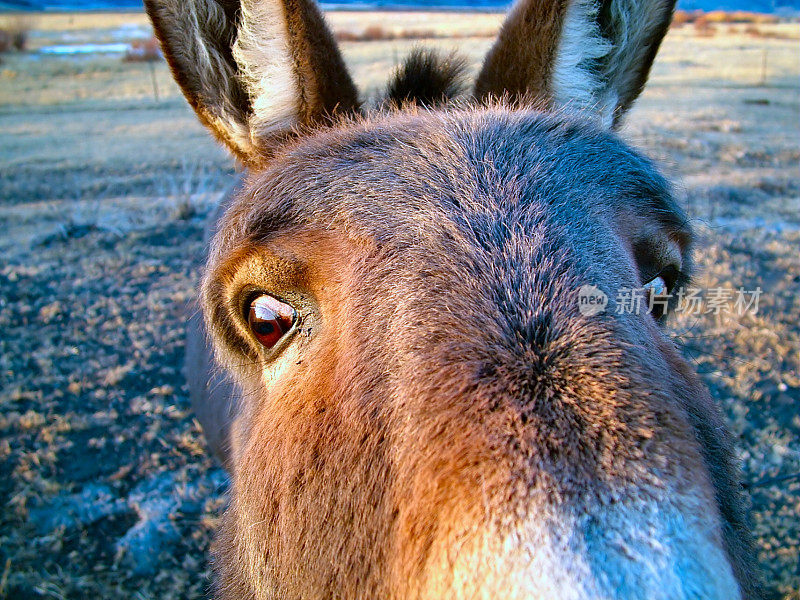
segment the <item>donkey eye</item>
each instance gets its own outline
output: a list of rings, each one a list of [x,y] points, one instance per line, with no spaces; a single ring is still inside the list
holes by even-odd
[[[644,285],[644,287],[659,295],[663,295],[671,293],[674,289],[681,275],[680,270],[674,265],[669,265],[661,269],[662,270],[649,278]]]
[[[266,294],[255,297],[250,303],[247,319],[251,331],[260,344],[269,349],[274,347],[292,327],[297,319],[297,313],[292,307]]]
[[[648,282],[643,285],[644,289],[648,290],[649,293],[659,296],[663,295],[667,295],[669,292],[668,286],[663,277],[657,275],[657,277]]]
[[[671,295],[679,278],[680,273],[676,266],[670,265],[661,270],[657,275],[649,279],[643,286],[645,290],[648,306],[652,315],[657,321],[662,322],[667,314],[667,309]]]

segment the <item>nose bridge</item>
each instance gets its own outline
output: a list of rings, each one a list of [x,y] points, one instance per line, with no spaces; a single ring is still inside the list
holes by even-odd
[[[670,405],[657,354],[643,355],[644,350],[626,345],[620,323],[611,316],[582,316],[578,309],[576,292],[582,279],[575,259],[541,241],[525,246],[512,238],[508,244],[478,250],[471,248],[448,256],[449,262],[424,274],[410,294],[402,285],[388,291],[395,307],[386,334],[395,355],[394,392],[404,433],[397,438],[421,441],[434,448],[439,467],[446,470],[444,457],[455,456],[453,464],[466,465],[492,480],[499,464],[518,471],[514,476],[539,479],[539,483],[580,485],[589,480],[624,475],[624,464],[648,462],[641,448],[667,443],[667,433],[685,439],[681,419]],[[410,461],[422,460],[412,449]]]
[[[528,263],[513,255],[514,271],[499,260],[478,284],[465,282],[450,271],[437,272],[430,297],[425,292],[397,306],[393,334],[403,359],[395,375],[396,439],[400,441],[394,452],[399,547],[415,557],[424,556],[421,598],[600,599],[740,598],[719,530],[719,517],[699,447],[669,383],[669,366],[655,349],[631,344],[614,315],[584,317],[577,309],[578,268],[567,256],[550,254],[531,275]],[[426,323],[425,336],[407,336],[409,323]],[[403,566],[403,578],[409,578],[410,567]]]
[[[410,484],[424,489],[423,495],[445,489],[441,503],[458,502],[479,514],[492,494],[522,503],[531,489],[547,490],[555,500],[588,495],[613,497],[613,489],[640,484],[665,485],[703,465],[690,429],[660,377],[645,378],[645,371],[630,351],[621,347],[608,329],[595,325],[562,323],[551,315],[503,337],[503,327],[490,334],[454,341],[444,333],[437,348],[416,348],[396,376],[395,394],[399,444],[398,460],[411,478]]]

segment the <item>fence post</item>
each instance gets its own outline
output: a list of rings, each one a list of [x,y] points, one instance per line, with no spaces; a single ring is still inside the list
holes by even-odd
[[[150,71],[153,90],[155,101],[157,104],[159,101],[159,93],[156,75],[155,70],[154,61],[148,61]]]

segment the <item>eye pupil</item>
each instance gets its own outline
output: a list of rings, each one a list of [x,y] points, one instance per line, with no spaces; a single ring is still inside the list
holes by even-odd
[[[248,315],[248,323],[251,331],[260,344],[269,349],[275,346],[280,340],[292,327],[296,319],[296,312],[292,307],[268,295],[261,295],[254,299],[250,304]]]
[[[276,330],[275,324],[271,322],[268,321],[264,322],[255,322],[252,327],[254,332],[258,335],[268,335],[274,333]]]

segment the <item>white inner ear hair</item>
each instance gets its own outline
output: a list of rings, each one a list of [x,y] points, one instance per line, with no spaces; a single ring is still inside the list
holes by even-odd
[[[653,43],[659,43],[664,32],[662,28],[667,27],[672,5],[668,0],[653,0],[645,2],[638,0],[618,0],[610,4],[608,29],[614,42],[612,50],[605,61],[607,66],[607,88],[611,93],[615,90],[628,91],[635,85],[639,75],[639,69],[646,58]]]
[[[202,32],[206,30],[209,37],[217,39],[224,39],[226,34],[226,17],[221,7],[216,2],[186,2],[178,5],[172,18],[183,25],[182,30],[186,35],[181,40],[186,46],[184,53],[187,57],[191,57],[195,64],[194,72],[200,79],[200,85],[196,92],[201,98],[201,105],[199,109],[212,128],[228,138],[229,142],[247,152],[251,147],[248,128],[242,121],[240,108],[232,105],[230,97],[222,92],[225,86],[220,81],[228,82],[235,81],[237,77],[236,69],[215,50],[208,46]]]
[[[233,56],[237,63],[253,104],[250,132],[251,139],[257,146],[257,140],[272,133],[288,130],[298,123],[298,106],[301,96],[298,83],[294,74],[295,62],[290,47],[288,27],[284,6],[279,0],[262,1],[244,0],[242,4],[240,28],[237,39],[233,47]]]
[[[611,40],[603,37],[597,23],[598,2],[594,0],[571,0],[567,8],[564,25],[557,51],[552,84],[556,104],[594,113],[605,127],[611,127],[619,98],[635,86],[639,75],[637,69],[646,58],[650,44],[661,39],[661,31],[671,9],[670,2],[662,0],[615,0],[609,7],[607,30]]]
[[[558,46],[551,84],[555,102],[559,105],[593,113],[599,117],[603,125],[610,128],[613,122],[613,116],[617,101],[617,94],[607,89],[605,74],[600,71],[599,60],[615,52],[614,45],[602,36],[597,21],[597,3],[593,0],[571,0],[568,5],[564,24]]]

